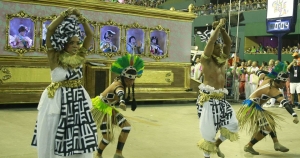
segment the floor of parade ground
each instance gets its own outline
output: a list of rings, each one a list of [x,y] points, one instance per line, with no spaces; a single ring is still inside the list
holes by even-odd
[[[132,125],[132,129],[130,133],[127,141],[124,147],[123,154],[125,158],[203,158],[203,153],[198,149],[196,144],[201,138],[195,104],[193,102],[175,103],[169,103],[157,104],[153,103],[145,105],[140,105],[134,113],[128,108],[126,112],[122,112]],[[36,149],[30,146],[31,141],[37,114],[36,105],[0,106],[0,158],[37,158],[37,153]],[[300,137],[300,124],[293,124],[292,118],[286,110],[281,108],[268,108],[270,111],[281,114],[285,117],[285,122],[280,122],[281,128],[277,132],[280,143],[291,150],[285,154],[274,150],[272,141],[269,136],[253,147],[262,155],[252,155],[243,151],[244,145],[248,143],[250,136],[244,131],[239,131],[240,139],[235,142],[226,141],[219,147],[227,158],[300,158],[300,149],[299,145]],[[114,154],[117,141],[110,144],[103,153],[103,158],[112,158]],[[236,112],[240,106],[240,103],[234,103],[233,107]],[[212,155],[211,158],[217,158],[217,155]],[[116,130],[116,135],[119,134],[120,130]],[[300,111],[296,112],[300,115]]]

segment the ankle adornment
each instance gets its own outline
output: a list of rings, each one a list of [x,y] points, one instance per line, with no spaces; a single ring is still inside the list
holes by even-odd
[[[255,145],[258,141],[258,140],[254,138],[249,142],[253,145]]]
[[[217,152],[217,148],[215,142],[210,142],[203,139],[199,141],[197,145],[198,146],[200,150],[202,150],[206,153],[210,154],[213,153],[213,154]]]
[[[270,131],[270,135],[272,138],[276,138],[277,137],[276,133],[272,131],[271,133]]]
[[[98,154],[102,155],[103,151],[103,150],[98,147],[97,150]]]
[[[118,142],[117,149],[118,150],[122,151],[125,143],[121,142]]]

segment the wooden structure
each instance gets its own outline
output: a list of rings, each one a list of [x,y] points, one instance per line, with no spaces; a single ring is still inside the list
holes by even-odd
[[[101,26],[105,24],[119,24],[122,31],[120,38],[120,48],[123,48],[126,41],[126,31],[129,27],[134,27],[139,28],[144,25],[145,35],[145,47],[150,44],[150,37],[151,31],[155,30],[166,31],[169,36],[167,42],[168,53],[162,56],[155,56],[150,54],[147,48],[141,56],[145,62],[145,71],[141,78],[136,79],[136,86],[135,91],[137,100],[143,101],[166,100],[195,100],[197,96],[197,91],[185,92],[191,87],[190,82],[190,42],[192,22],[196,16],[190,13],[128,5],[96,1],[97,0],[57,0],[53,1],[43,0],[5,0],[0,2],[3,9],[0,15],[0,21],[6,21],[5,29],[1,24],[0,30],[6,30],[6,42],[0,43],[0,47],[4,48],[0,52],[0,104],[25,103],[38,103],[40,97],[43,91],[51,82],[50,71],[44,47],[42,45],[42,27],[43,21],[52,19],[62,11],[69,7],[78,7],[88,19],[91,20],[91,26],[94,26],[95,32],[94,46],[87,58],[86,64],[84,66],[84,85],[91,97],[98,95],[102,91],[111,83],[116,76],[110,72],[110,66],[113,61],[127,52],[121,51],[115,54],[106,54],[99,51],[100,35]],[[10,34],[9,30],[10,20],[15,17],[22,18],[30,18],[35,24],[34,31],[34,45],[29,49],[14,49],[10,47],[8,43]],[[104,64],[100,66],[93,64],[89,62]],[[187,29],[181,33],[181,29]],[[154,23],[148,23],[149,20]],[[120,24],[123,20],[124,24]]]

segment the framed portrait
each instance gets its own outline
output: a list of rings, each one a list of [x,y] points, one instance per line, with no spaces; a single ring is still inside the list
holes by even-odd
[[[14,52],[21,56],[25,53],[35,51],[35,39],[36,33],[35,35],[37,18],[38,17],[29,15],[28,14],[22,11],[18,12],[20,13],[14,14],[6,14],[6,26],[7,24],[6,43],[5,50],[8,51]]]
[[[46,40],[47,28],[51,23],[57,16],[55,15],[51,15],[53,16],[45,17],[40,17],[41,22],[40,33],[39,32],[40,36],[40,46],[39,51],[42,52],[47,53],[46,50]]]
[[[84,40],[86,36],[86,34],[84,28],[82,24],[79,24],[80,29],[80,33],[79,37],[80,35],[79,39],[80,37],[80,41],[82,44]],[[98,37],[94,36],[89,48],[88,47],[88,51],[89,55],[91,53],[95,53],[95,42],[97,38]],[[88,21],[89,24],[92,31],[95,33],[96,28],[97,24],[95,21]]]
[[[126,53],[134,54],[139,55],[144,55],[145,53],[145,33],[147,29],[147,27],[142,26],[137,23],[133,23],[132,25],[125,26],[126,32]]]
[[[149,49],[150,51],[148,55],[156,60],[157,60],[168,57],[169,38],[169,34],[170,30],[162,27],[163,26],[159,25],[158,26],[154,28],[150,28],[149,41]]]
[[[110,21],[104,23],[100,23],[99,26],[100,31],[99,34],[100,37],[99,46],[100,44],[99,49],[97,52],[98,53],[109,58],[114,57],[112,56],[122,55],[121,50],[121,37],[122,25],[114,22],[110,20]]]

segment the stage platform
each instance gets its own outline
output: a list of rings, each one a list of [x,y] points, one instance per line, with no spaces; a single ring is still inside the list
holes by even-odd
[[[132,129],[129,135],[128,140],[124,148],[124,156],[127,158],[201,158],[203,154],[197,147],[197,143],[201,138],[198,126],[198,121],[195,104],[192,102],[184,102],[172,103],[165,102],[159,105],[152,101],[152,104],[147,103],[139,106],[135,112],[131,112],[130,107],[124,112],[122,112],[132,125]],[[37,114],[36,105],[30,105],[24,106],[24,104],[12,106],[0,106],[0,127],[1,131],[0,138],[0,158],[14,158],[18,157],[27,158],[37,158],[37,154],[36,149],[30,146],[31,141]],[[243,147],[249,140],[251,136],[242,131],[240,133],[240,139],[236,142],[225,141],[221,146],[221,149],[227,158],[300,158],[299,142],[300,138],[299,129],[300,124],[293,124],[291,116],[287,113],[285,109],[279,108],[267,108],[273,112],[282,114],[286,120],[280,123],[282,128],[278,130],[278,136],[280,143],[291,149],[286,154],[273,150],[273,143],[270,137],[268,137],[257,144],[255,148],[262,155],[253,156],[243,151]],[[104,152],[103,158],[112,158],[116,148],[116,142],[110,144]],[[234,103],[233,106],[236,112],[241,105]],[[116,134],[119,134],[120,130],[116,130]],[[211,158],[218,158],[214,154]],[[299,115],[300,111],[296,111]]]

